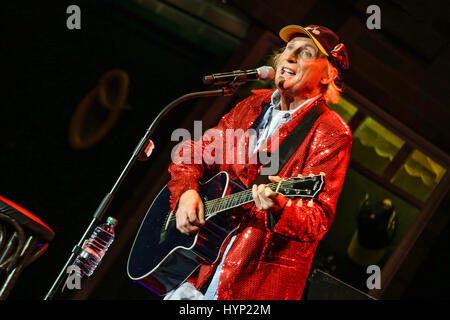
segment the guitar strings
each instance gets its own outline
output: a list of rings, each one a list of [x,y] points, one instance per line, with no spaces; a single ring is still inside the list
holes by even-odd
[[[204,204],[205,218],[207,218],[217,213],[222,211],[234,201],[232,200],[239,200],[234,204],[236,205],[239,203],[239,205],[252,201],[252,189],[248,189],[227,196],[222,198],[218,198],[206,201]],[[300,181],[287,181],[283,181],[283,188],[287,188]],[[267,184],[271,189],[276,188],[280,182],[275,182]],[[169,223],[176,220],[176,215],[169,213]],[[309,177],[304,177],[302,181],[307,181]],[[306,191],[309,189],[299,189],[299,191]],[[238,202],[244,201],[241,203]]]

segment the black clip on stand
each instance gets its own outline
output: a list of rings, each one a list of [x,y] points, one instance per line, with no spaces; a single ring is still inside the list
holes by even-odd
[[[220,89],[215,90],[190,93],[180,97],[169,104],[160,112],[151,124],[143,138],[140,141],[134,151],[130,159],[111,190],[104,198],[95,212],[92,220],[79,242],[72,250],[72,253],[59,275],[44,298],[44,300],[48,300],[52,299],[58,288],[67,274],[66,270],[71,265],[82,250],[82,246],[86,238],[90,235],[101,220],[104,214],[112,201],[115,194],[136,160],[144,161],[148,159],[153,149],[153,143],[150,139],[157,125],[164,116],[176,106],[185,101],[196,98],[201,97],[223,96],[232,95],[237,87],[243,83],[235,82],[236,78],[235,79]]]

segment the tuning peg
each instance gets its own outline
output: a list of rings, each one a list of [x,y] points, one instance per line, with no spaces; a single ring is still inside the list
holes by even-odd
[[[307,206],[309,207],[313,207],[313,199],[312,199],[309,201],[308,202]]]
[[[303,205],[302,199],[299,199],[298,203],[297,201],[297,206],[300,207],[304,206]]]
[[[303,175],[299,174],[298,175],[297,177],[302,178],[303,178]]]
[[[290,207],[292,205],[292,201],[293,200],[289,199],[286,205],[288,207]]]
[[[314,177],[315,176],[312,172],[311,174],[310,172],[309,177]]]

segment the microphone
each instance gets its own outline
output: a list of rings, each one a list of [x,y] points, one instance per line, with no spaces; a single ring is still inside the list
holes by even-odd
[[[223,73],[219,73],[208,75],[203,77],[203,82],[205,85],[209,85],[213,84],[218,85],[226,84],[235,81],[239,82],[254,81],[258,81],[256,80],[265,81],[271,80],[275,77],[275,72],[273,68],[268,66],[263,66],[256,69],[247,70],[243,71],[239,70]]]

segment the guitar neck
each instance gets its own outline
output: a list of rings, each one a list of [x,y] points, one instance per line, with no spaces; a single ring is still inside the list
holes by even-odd
[[[313,175],[305,177],[292,177],[286,180],[284,180],[267,184],[272,190],[285,196],[290,197],[301,197],[314,198],[321,190],[323,183],[323,174]],[[248,189],[224,197],[211,200],[205,202],[205,216],[207,217],[229,209],[234,208],[253,201],[252,189]]]
[[[234,208],[253,201],[252,189],[246,189],[248,190],[241,191],[224,197],[211,200],[205,202],[205,215],[207,216],[215,214],[229,209]],[[273,191],[275,191],[279,183],[271,183],[267,184]]]

